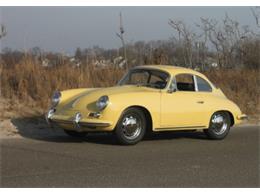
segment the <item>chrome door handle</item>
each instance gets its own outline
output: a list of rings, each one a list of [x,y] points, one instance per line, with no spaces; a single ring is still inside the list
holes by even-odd
[[[197,103],[202,104],[205,102],[203,101],[197,101]]]

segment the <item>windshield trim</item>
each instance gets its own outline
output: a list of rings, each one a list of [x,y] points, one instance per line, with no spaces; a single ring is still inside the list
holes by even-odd
[[[151,89],[163,90],[167,89],[169,84],[171,80],[171,74],[168,72],[167,71],[155,68],[149,68],[151,67],[147,68],[143,67],[142,68],[137,67],[130,69],[127,73],[126,72],[122,78],[121,78],[117,84],[119,86],[124,86],[121,83],[128,75],[129,74],[134,71],[137,70],[148,70],[157,71],[167,74],[167,79],[168,79],[167,83],[164,88],[160,89],[154,88]],[[130,85],[132,84],[128,84],[126,85]]]

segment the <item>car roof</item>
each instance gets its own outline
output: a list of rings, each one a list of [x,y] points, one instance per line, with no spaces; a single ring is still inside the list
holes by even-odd
[[[172,75],[174,75],[182,73],[191,74],[195,74],[199,75],[204,76],[204,75],[194,70],[187,68],[177,66],[167,65],[140,65],[142,66],[137,66],[133,69],[140,69],[145,68],[152,69],[156,69],[165,71],[171,74]]]
[[[206,76],[199,72],[191,69],[178,66],[168,65],[141,65],[139,66],[134,67],[134,69],[141,69],[145,68],[150,69],[154,69],[161,70],[167,72],[172,75],[183,74],[191,74],[199,76],[204,79],[209,83],[214,90],[215,86],[214,85]]]

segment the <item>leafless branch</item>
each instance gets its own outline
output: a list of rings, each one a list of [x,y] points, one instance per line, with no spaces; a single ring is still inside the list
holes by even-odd
[[[257,27],[260,28],[260,7],[254,7],[256,8],[251,8],[251,11],[254,18],[256,22]]]

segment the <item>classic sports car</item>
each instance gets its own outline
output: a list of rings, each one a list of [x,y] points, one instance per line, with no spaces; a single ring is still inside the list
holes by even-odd
[[[97,88],[75,89],[59,92],[55,92],[52,98],[52,106],[46,115],[47,122],[52,125],[57,125],[65,130],[66,133],[71,136],[81,136],[87,132],[95,132],[99,131],[114,132],[121,144],[135,144],[143,138],[146,132],[151,131],[159,132],[164,131],[187,130],[203,130],[210,139],[223,139],[229,133],[230,127],[241,122],[247,116],[242,114],[238,106],[231,101],[202,74],[193,70],[174,66],[154,65],[147,65],[145,66],[138,66],[130,70],[119,82],[117,86],[106,88]]]

